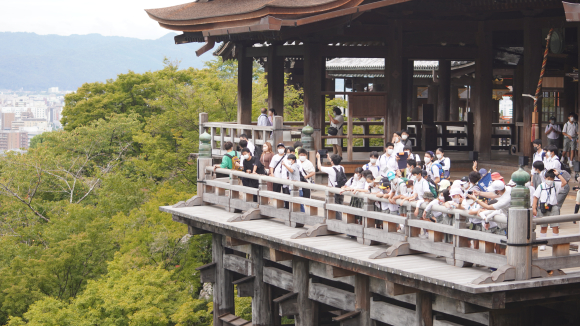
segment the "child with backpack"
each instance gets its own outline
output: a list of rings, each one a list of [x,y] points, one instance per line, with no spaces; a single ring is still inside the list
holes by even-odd
[[[337,154],[327,154],[327,158],[331,163],[331,167],[326,167],[321,164],[320,155],[319,151],[316,154],[317,162],[317,166],[320,171],[324,173],[328,174],[328,186],[333,187],[340,188],[344,186],[348,180],[346,176],[344,167],[340,165],[342,158]],[[335,194],[335,204],[343,204],[344,200],[344,195]],[[342,220],[342,213],[336,211],[336,220]]]
[[[533,197],[533,206],[532,204],[533,215],[539,217],[560,215],[560,208],[558,205],[558,194],[563,191],[563,186],[568,184],[559,171],[552,169],[545,172],[545,180],[537,187]],[[547,237],[548,224],[541,224],[540,239]],[[559,236],[559,223],[554,223],[549,225],[551,226],[553,232],[553,236]],[[546,249],[545,245],[538,247],[542,251]],[[555,182],[556,177],[561,181],[559,182]]]
[[[426,151],[424,158],[424,169],[427,173],[428,177],[436,184],[437,184],[442,180],[444,176],[444,172],[443,168],[440,163],[435,162],[435,154],[431,151]]]
[[[437,160],[434,162],[437,163],[442,166],[443,172],[443,178],[448,179],[450,178],[450,168],[451,164],[449,158],[444,156],[444,152],[443,148],[438,148],[436,151],[435,155],[436,153]]]
[[[222,158],[222,162],[214,166],[214,172],[216,168],[230,169],[239,170],[244,170],[240,160],[241,153],[237,151],[233,150],[234,146],[232,142],[224,142],[224,148],[227,152]]]

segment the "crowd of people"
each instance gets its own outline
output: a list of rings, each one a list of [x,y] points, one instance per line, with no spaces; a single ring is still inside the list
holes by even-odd
[[[383,213],[400,215],[400,205],[412,204],[414,215],[421,220],[450,225],[455,222],[452,215],[433,209],[436,205],[468,211],[470,216],[467,226],[472,230],[507,236],[507,224],[494,222],[493,217],[499,214],[508,216],[513,182],[506,183],[499,173],[477,168],[475,161],[473,171],[458,180],[450,180],[451,161],[442,148],[425,152],[422,161],[417,153],[413,153],[407,130],[393,133],[392,141],[385,144],[383,153],[371,152],[368,163],[356,168],[352,177],[347,178],[345,168],[341,165],[342,157],[337,153],[317,152],[315,165],[311,162],[300,141],[291,146],[277,143],[275,151],[268,141],[258,149],[245,135],[241,135],[238,148],[230,141],[223,144],[227,152],[217,167],[241,170],[251,174],[268,175],[275,178],[314,183],[317,170],[327,176],[327,186],[342,189],[334,198],[336,204],[343,204],[346,191],[351,194],[350,206],[361,208],[364,200],[355,194],[366,193],[387,200],[375,202],[375,210]],[[532,213],[537,217],[558,215],[569,190],[570,174],[562,168],[558,155],[558,149],[552,144],[543,149],[540,139],[533,142],[534,148],[532,178],[529,184]],[[289,185],[268,182],[268,190],[290,194]],[[241,178],[245,186],[258,188],[257,179]],[[299,188],[299,196],[310,199],[310,189]],[[554,237],[559,235],[559,224],[550,224]],[[540,238],[547,236],[548,225],[541,225]],[[505,254],[505,245],[496,245],[496,253]],[[446,234],[444,242],[453,242],[453,237]],[[580,207],[580,191],[576,207],[576,214]],[[428,237],[427,230],[422,230],[420,237]],[[482,184],[482,180],[489,172],[491,176]],[[473,247],[478,249],[478,242],[474,240]],[[328,161],[327,165],[323,164],[324,158]],[[341,219],[339,212],[335,218]],[[356,220],[361,224],[361,217]],[[376,227],[383,227],[380,222]],[[546,250],[544,245],[539,250]],[[290,207],[286,201],[285,208]]]

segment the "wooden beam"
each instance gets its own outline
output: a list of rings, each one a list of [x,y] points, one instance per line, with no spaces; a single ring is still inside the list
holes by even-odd
[[[193,235],[197,235],[206,234],[210,232],[205,231],[205,230],[193,227],[189,225],[188,226],[188,234]]]
[[[295,316],[299,314],[297,307],[297,299],[298,293],[292,292],[284,295],[273,300],[273,302],[279,304],[279,316],[290,316],[294,315]]]
[[[352,271],[333,266],[327,265],[326,266],[327,270],[327,274],[333,276],[331,277],[335,278],[350,276],[355,275],[356,273]]]
[[[213,233],[212,242],[212,253],[213,259],[216,264],[215,269],[216,270],[213,299],[213,324],[217,326],[224,326],[224,322],[218,318],[225,314],[235,314],[234,296],[233,273],[224,268],[223,259],[225,252],[225,248],[223,245],[222,235]]]
[[[292,273],[284,271],[274,267],[263,267],[263,281],[278,288],[283,289],[289,291],[293,291],[294,287]]]
[[[201,283],[215,283],[216,281],[216,267],[217,263],[215,262],[211,262],[213,263],[206,264],[195,269],[200,272],[200,277]]]
[[[491,134],[492,113],[493,107],[492,99],[493,59],[493,51],[492,34],[488,29],[485,21],[480,21],[477,37],[479,50],[478,57],[476,61],[476,77],[474,85],[476,95],[473,112],[474,114],[474,150],[479,152],[479,160],[489,160],[491,157],[491,148],[490,144]]]
[[[414,311],[406,308],[389,303],[380,301],[371,300],[370,309],[370,315],[372,319],[388,324],[393,325],[417,325],[417,316]]]
[[[252,312],[252,325],[261,326],[269,326],[272,319],[271,303],[272,298],[270,296],[271,292],[270,289],[270,285],[264,282],[264,272],[265,262],[263,256],[264,247],[252,243],[251,256],[253,271],[253,275],[255,275],[255,279],[253,283]]]
[[[253,297],[254,295],[254,288],[255,276],[249,276],[242,278],[233,282],[233,284],[237,286],[238,297]]]
[[[226,246],[231,247],[246,245],[250,244],[251,243],[242,240],[230,237],[226,237]]]
[[[311,279],[308,289],[308,295],[309,299],[334,307],[342,310],[351,311],[355,310],[355,294],[351,292],[339,289],[325,284],[319,283],[314,283]]]
[[[450,102],[451,90],[451,61],[447,60],[439,60],[439,68],[437,72],[439,76],[439,92],[437,110],[437,117],[438,121],[449,121]]]
[[[223,265],[225,269],[247,276],[252,275],[252,264],[251,260],[232,254],[224,254],[223,257]]]
[[[436,60],[440,59],[455,60],[472,60],[477,57],[477,47],[469,46],[406,46],[402,55],[410,59],[421,60]]]
[[[307,326],[318,326],[318,304],[309,298],[309,271],[308,260],[304,258],[295,256],[293,259],[293,270],[294,292],[298,292],[297,299],[297,307],[298,315],[295,316],[296,325]]]
[[[402,285],[393,282],[387,281],[385,281],[386,288],[386,292],[388,295],[393,297],[403,295],[409,294],[418,292],[417,291],[417,289],[416,289]]]
[[[387,50],[388,52],[388,47],[382,46],[322,46],[321,49],[321,56],[326,57],[339,57],[362,58],[372,58],[383,57]]]
[[[268,100],[268,108],[274,108],[279,116],[284,116],[284,56],[279,56],[276,50],[280,48],[279,46],[270,45],[268,48],[267,69]]]
[[[245,56],[246,47],[243,45],[238,45],[241,47],[237,54],[238,64],[238,93],[237,97],[238,99],[237,122],[240,124],[251,124],[252,105],[253,63],[253,59]]]
[[[269,260],[276,262],[287,261],[291,261],[293,257],[293,255],[283,252],[270,248],[269,251]]]

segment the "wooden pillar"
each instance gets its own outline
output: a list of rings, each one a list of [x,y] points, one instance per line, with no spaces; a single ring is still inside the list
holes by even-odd
[[[270,45],[268,50],[267,67],[268,100],[268,108],[275,108],[277,115],[284,116],[284,57],[276,55],[276,45]]]
[[[450,102],[451,88],[451,61],[445,60],[440,60],[438,73],[439,77],[439,92],[437,108],[437,121],[449,121]]]
[[[437,121],[437,116],[436,109],[438,105],[438,101],[439,91],[438,92],[439,85],[435,83],[433,83],[428,86],[428,97],[427,102],[428,104],[432,104],[435,111],[434,114],[435,121]]]
[[[322,76],[321,71],[323,67],[323,59],[320,55],[320,43],[305,42],[304,47],[304,124],[308,124],[314,128],[313,139],[314,137],[314,149],[318,150],[323,148],[321,136],[324,132],[324,117],[325,111],[324,104],[322,100]]]
[[[237,120],[238,124],[251,124],[252,106],[252,86],[253,64],[253,57],[246,57],[246,47],[243,45],[238,45],[240,48],[237,53],[238,67],[238,92],[237,97],[238,101],[237,114]]]
[[[387,118],[385,134],[387,140],[389,141],[393,133],[402,129],[406,124],[406,114],[405,78],[407,67],[403,57],[403,46],[402,23],[400,20],[393,20],[388,29],[388,34],[387,44],[389,44],[385,61],[385,80],[387,95]]]
[[[432,300],[430,293],[422,291],[418,291],[416,294],[416,319],[417,323],[416,326],[433,326]]]
[[[411,98],[412,98],[411,111],[411,115],[412,121],[418,121],[420,120],[419,115],[418,99],[417,96],[418,90],[418,86],[413,86],[412,93],[413,94]]]
[[[541,68],[543,57],[542,43],[543,43],[540,25],[536,23],[532,17],[526,17],[523,19],[524,41],[524,83],[523,94],[535,95],[537,85]],[[526,156],[532,156],[533,149],[531,142],[531,138],[532,116],[534,104],[531,98],[525,97],[523,100],[523,121],[524,123],[522,145],[522,154]],[[541,99],[538,103],[538,112],[541,112]],[[540,125],[540,134],[543,132]]]
[[[518,63],[516,67],[514,76],[513,93],[513,114],[514,122],[523,122],[524,117],[523,110],[523,102],[524,100],[522,96],[523,92],[524,82],[524,59],[522,58]]]
[[[454,85],[455,86],[451,86],[450,99],[450,104],[449,121],[459,121],[459,87]]]
[[[251,256],[254,279],[254,294],[252,298],[252,325],[259,326],[266,326],[271,325],[272,316],[271,305],[272,298],[270,296],[271,292],[270,285],[263,281],[263,270],[264,266],[263,247],[259,245],[253,244],[251,246]]]
[[[309,261],[304,258],[295,256],[292,261],[293,275],[293,282],[294,292],[298,293],[297,298],[297,310],[300,315],[295,315],[295,326],[318,326],[318,305],[315,301],[308,299],[309,287]]]
[[[486,21],[480,21],[478,24],[477,40],[478,46],[478,57],[476,60],[475,75],[475,97],[473,103],[474,123],[474,150],[479,152],[479,156],[480,160],[489,160],[491,157],[491,131],[493,105],[492,101],[493,55],[492,32],[486,25]]]
[[[407,99],[406,100],[406,108],[407,106],[405,117],[405,119],[410,116],[413,120],[413,115],[416,110],[416,92],[413,92],[415,88],[413,84],[414,66],[414,60],[408,60],[406,63],[405,79],[405,83],[406,87],[405,91]],[[404,124],[402,129],[406,129],[406,125]]]
[[[225,252],[225,248],[223,244],[223,236],[219,234],[214,233],[212,239],[212,254],[213,260],[216,264],[216,272],[213,297],[213,326],[222,326],[225,324],[218,317],[227,313],[235,314],[234,294],[233,273],[224,268],[223,259]]]
[[[370,317],[370,303],[371,299],[370,288],[370,281],[369,276],[361,274],[356,274],[354,288],[355,286],[355,309],[360,311],[359,321],[357,325],[362,326],[372,326],[373,323]]]
[[[516,244],[520,246],[510,246],[506,253],[507,257],[507,264],[513,266],[515,269],[515,277],[516,281],[527,280],[531,279],[532,275],[532,248],[529,244],[532,240],[532,232],[533,232],[531,216],[529,209],[521,209],[511,208],[509,211],[508,238],[510,243]]]

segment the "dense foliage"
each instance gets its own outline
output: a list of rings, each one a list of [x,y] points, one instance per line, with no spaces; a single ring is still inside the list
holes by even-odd
[[[211,237],[207,235],[189,237],[185,226],[172,221],[170,215],[159,212],[158,206],[174,204],[195,194],[195,165],[188,164],[189,153],[197,152],[199,112],[208,112],[210,120],[233,121],[236,114],[236,63],[213,60],[203,69],[179,70],[176,64],[168,62],[163,70],[141,74],[127,73],[105,83],[84,84],[77,92],[66,97],[66,109],[63,114],[64,130],[45,134],[36,138],[27,154],[10,153],[0,157],[0,325],[210,325],[212,302],[199,296],[202,287],[195,268],[211,261]],[[263,70],[255,66],[253,116],[265,105],[267,91]],[[288,112],[294,114],[302,109],[301,94],[292,88],[287,91]],[[250,298],[236,298],[238,313],[247,319],[251,317]]]

